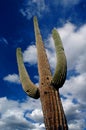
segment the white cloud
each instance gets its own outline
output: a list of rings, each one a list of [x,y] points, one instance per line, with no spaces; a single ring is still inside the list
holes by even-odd
[[[27,120],[25,115],[26,111],[30,111],[29,112],[32,116],[33,117],[35,118],[34,115],[36,114],[36,116],[37,117],[41,119],[42,121],[43,117],[41,117],[43,116],[39,117],[40,114],[41,116],[41,112],[40,108],[41,109],[40,105],[39,100],[29,99],[29,98],[25,101],[27,102],[19,103],[18,101],[8,100],[5,96],[4,98],[0,98],[0,115],[1,113],[0,122],[0,130],[5,130],[3,129],[12,130],[21,130],[19,129],[24,130],[43,130],[44,128],[44,124],[39,120],[35,123],[34,123],[29,120]],[[35,112],[37,111],[38,113],[39,111],[39,115],[37,115]],[[36,109],[36,111],[35,110],[32,109]],[[31,116],[29,117],[30,119],[31,117]],[[31,108],[30,106],[31,104]],[[32,114],[31,112],[32,110]]]
[[[29,118],[30,118],[36,122],[40,122],[43,123],[43,115],[42,110],[37,108],[38,109],[35,109],[31,112],[33,113],[27,113],[26,117]]]
[[[70,130],[74,130],[77,129],[75,130],[80,130],[84,129],[84,125],[83,127],[84,122],[83,119],[81,120],[77,120],[70,124],[69,126]]]
[[[0,46],[1,44],[4,45],[8,45],[8,42],[6,38],[2,37],[0,37]]]
[[[33,130],[44,130],[45,128],[44,129],[43,117],[41,108],[41,104],[39,100],[35,100],[31,98],[26,98],[28,99],[21,103],[17,102],[19,101],[8,100],[8,99],[4,97],[5,98],[0,98],[0,112],[1,116],[0,123],[0,129],[3,130],[6,128],[8,129],[6,130],[16,130],[14,129],[28,130],[32,129]],[[86,111],[85,112],[86,104],[85,106],[86,98],[85,99],[86,91],[85,85],[86,77],[86,73],[79,75],[76,77],[72,77],[68,80],[67,80],[62,89],[60,89],[60,93],[65,97],[66,97],[66,99],[62,98],[62,101],[66,115],[68,120],[69,128],[71,130],[76,130],[76,128],[80,130],[86,127],[85,125],[86,123],[84,119],[85,119]],[[76,99],[77,101],[78,102],[74,103],[73,99]],[[35,123],[31,122],[34,121]]]
[[[24,62],[27,62],[32,65],[37,63],[37,50],[35,45],[31,45],[33,46],[30,46],[25,50],[23,54],[24,60]]]
[[[85,82],[86,80],[86,73],[82,73],[84,74],[79,74],[81,75],[71,77],[68,81],[67,79],[62,89],[60,89],[60,90],[62,94],[67,96],[69,99],[69,97],[76,98],[79,102],[83,103],[86,102],[86,97],[85,99],[86,93],[86,86],[85,88],[86,84]],[[70,93],[74,96],[72,97],[73,96],[68,96],[68,93]]]
[[[19,76],[16,74],[10,74],[3,78],[4,81],[7,81],[13,83],[20,83]]]
[[[35,75],[34,78],[35,79],[38,81],[39,80],[39,76],[37,75]]]
[[[62,95],[67,99],[62,98],[62,102],[64,107],[65,113],[66,113],[69,124],[69,126],[70,130],[75,130],[77,125],[77,129],[79,128],[81,130],[81,129],[86,127],[86,125],[84,124],[86,124],[85,120],[86,110],[85,111],[86,105],[86,86],[85,88],[86,84],[85,86],[86,82],[85,84],[86,78],[86,73],[82,73],[84,74],[79,75],[75,77],[75,76],[70,78],[70,79],[66,81],[63,87],[63,88],[60,89],[61,96]],[[80,122],[81,120],[81,124]]]
[[[76,70],[80,73],[81,71],[85,72],[86,70],[85,66],[83,69],[82,67],[84,66],[85,62],[84,63],[86,54],[85,50],[86,46],[85,37],[86,29],[86,25],[85,25],[81,27],[77,30],[76,31],[76,27],[72,24],[68,23],[62,28],[59,28],[58,30],[60,34],[64,45],[65,51],[67,57],[68,65],[68,69],[76,68]],[[82,63],[79,62],[81,61]],[[79,70],[78,68],[79,66]]]
[[[45,5],[45,1],[43,0],[27,0],[26,3],[25,1],[22,9],[20,9],[20,13],[25,17],[28,19],[29,19],[36,15],[36,16],[40,16],[38,17],[42,16],[43,11],[48,11],[48,7]]]

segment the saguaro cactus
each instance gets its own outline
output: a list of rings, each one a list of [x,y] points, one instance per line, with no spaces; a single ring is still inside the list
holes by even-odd
[[[24,65],[23,60],[22,53],[20,48],[17,48],[17,61],[19,70],[20,80],[22,84],[24,90],[30,97],[35,98],[35,99],[40,98],[42,106],[43,113],[44,117],[44,121],[46,130],[68,130],[67,122],[66,119],[62,105],[59,93],[59,89],[64,83],[66,78],[67,66],[66,58],[65,56],[64,49],[61,42],[60,37],[56,29],[53,29],[52,33],[55,44],[56,52],[58,61],[56,67],[54,75],[52,76],[50,69],[50,67],[46,53],[42,39],[39,28],[37,19],[38,18],[34,17],[34,23],[36,42],[38,58],[38,67],[40,79],[39,87],[36,87],[32,82],[30,79],[29,75],[28,75]]]

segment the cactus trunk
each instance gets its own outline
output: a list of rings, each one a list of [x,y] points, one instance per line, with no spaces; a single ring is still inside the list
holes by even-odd
[[[41,100],[42,106],[44,117],[45,126],[46,130],[68,130],[67,122],[65,116],[64,112],[60,98],[59,93],[59,91],[56,91],[52,89],[49,88],[51,87],[47,87],[47,91],[43,91],[43,89],[40,96]]]
[[[56,90],[51,82],[52,81],[52,77],[49,64],[48,60],[44,46],[40,32],[38,25],[37,19],[38,18],[34,17],[34,26],[35,32],[36,42],[38,57],[38,67],[40,78],[40,97],[43,111],[44,117],[44,119],[46,130],[68,130],[67,124],[65,116],[61,102],[59,94],[59,90],[56,91]]]

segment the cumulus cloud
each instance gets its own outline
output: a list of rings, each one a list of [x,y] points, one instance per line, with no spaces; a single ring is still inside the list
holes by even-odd
[[[40,115],[40,119],[43,120],[43,117],[41,113],[42,113],[39,100],[36,100],[36,101],[32,99],[30,100],[31,99],[27,99],[24,103],[20,103],[17,101],[9,100],[5,97],[1,98],[0,99],[0,116],[1,114],[0,119],[0,130],[5,130],[3,129],[12,130],[21,130],[19,129],[24,130],[44,130],[44,124],[38,119],[38,122],[36,119],[36,123],[32,122],[30,118],[32,117],[35,118],[35,114],[39,119],[39,115]],[[29,113],[28,114],[32,115],[28,118],[30,119],[28,121],[25,115],[26,111],[28,111],[29,109]],[[31,107],[29,107],[30,105],[28,104],[31,104]],[[38,114],[36,114],[36,112],[37,110]],[[36,109],[36,110],[32,110],[35,109]]]
[[[77,130],[78,128],[81,129],[85,127],[86,127],[86,125],[84,124],[86,124],[85,120],[86,110],[85,111],[86,106],[85,101],[86,103],[86,89],[85,85],[86,77],[86,73],[82,73],[84,74],[79,75],[75,77],[75,76],[72,77],[68,80],[67,80],[62,89],[60,89],[61,96],[62,95],[66,98],[62,98],[62,100],[65,112],[66,113],[69,124],[69,126],[70,130],[75,130],[75,129],[77,125]]]
[[[8,99],[4,97],[5,98],[0,98],[0,113],[1,117],[0,122],[0,129],[3,130],[6,128],[8,129],[6,130],[12,130],[10,129],[16,130],[14,129],[28,130],[32,129],[33,130],[43,130],[45,129],[43,121],[43,116],[40,102],[39,100],[35,100],[31,98],[26,98],[28,99],[21,103],[17,102],[19,101],[8,100]],[[80,130],[86,127],[86,123],[84,119],[85,119],[86,112],[85,107],[86,109],[86,103],[85,105],[86,99],[85,97],[86,93],[85,83],[86,79],[86,73],[83,73],[85,74],[75,76],[70,78],[71,79],[67,80],[62,89],[60,89],[60,94],[64,96],[62,99],[62,103],[67,117],[69,128],[71,130],[75,130],[76,128]]]
[[[43,114],[41,109],[34,109],[32,112],[32,113],[27,112],[25,116],[25,118],[26,116],[28,120],[29,118],[36,122],[44,123],[43,122]]]
[[[70,130],[76,130],[74,129],[80,130],[84,129],[85,125],[82,124],[86,124],[85,123],[83,119],[81,120],[77,120],[70,124],[69,126]]]
[[[33,46],[30,46],[25,50],[23,54],[24,60],[24,62],[27,62],[32,65],[37,63],[37,50],[35,45],[31,45]]]
[[[66,81],[63,88],[59,90],[63,93],[62,94],[67,96],[68,95],[66,94],[71,93],[72,96],[68,96],[69,97],[76,98],[79,102],[83,103],[86,102],[85,96],[86,94],[86,89],[85,85],[86,77],[86,73],[82,73],[84,74],[81,74],[77,76],[73,76],[68,80],[66,80]]]
[[[7,81],[13,83],[20,83],[19,76],[16,74],[9,74],[2,79],[5,81]]]
[[[52,36],[50,35],[46,41],[45,42],[46,51],[50,65],[52,71],[54,71],[54,70],[56,66],[57,59],[56,58],[55,48]]]
[[[67,57],[68,65],[68,69],[76,68],[76,70],[80,73],[81,71],[85,72],[86,70],[85,66],[83,69],[82,67],[84,66],[85,62],[84,63],[86,54],[85,50],[86,46],[85,37],[86,29],[86,25],[84,25],[78,29],[72,24],[71,23],[67,23],[63,28],[58,28],[58,30],[61,36],[65,50],[66,55]],[[81,64],[80,62],[81,60]]]

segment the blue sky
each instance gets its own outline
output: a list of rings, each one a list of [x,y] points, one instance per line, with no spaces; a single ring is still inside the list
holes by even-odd
[[[32,81],[38,86],[39,80],[37,65],[37,56],[36,52],[35,39],[33,23],[33,16],[37,15],[41,32],[45,45],[50,64],[52,72],[53,73],[55,69],[56,62],[56,58],[54,45],[51,33],[54,26],[58,31],[61,37],[64,47],[67,59],[68,69],[67,75],[67,79],[64,85],[60,90],[61,97],[64,109],[68,120],[69,130],[86,130],[86,82],[85,84],[86,78],[86,21],[86,1],[84,0],[48,0],[50,1],[44,0],[0,0],[0,130],[45,130],[43,120],[43,116],[41,108],[40,100],[35,100],[28,97],[22,89],[19,79],[16,58],[16,48],[21,47],[23,52],[23,56],[25,65]]]

